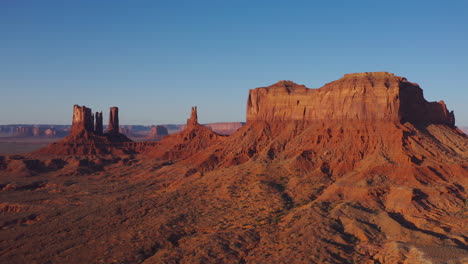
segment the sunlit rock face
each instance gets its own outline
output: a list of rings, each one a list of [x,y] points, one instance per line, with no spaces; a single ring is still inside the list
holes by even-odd
[[[263,87],[250,90],[247,106],[247,123],[257,120],[268,121],[284,121],[297,120],[302,121],[337,120],[381,121],[423,123],[432,123],[445,124],[453,126],[455,122],[453,112],[448,111],[443,101],[439,102],[428,102],[424,99],[422,90],[418,84],[409,82],[406,78],[396,76],[392,73],[382,72],[347,74],[340,79],[329,83],[318,89],[310,89],[302,85],[297,84],[291,81],[282,81],[267,87]]]

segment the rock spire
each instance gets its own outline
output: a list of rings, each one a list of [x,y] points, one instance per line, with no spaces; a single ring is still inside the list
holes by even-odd
[[[191,115],[189,119],[187,119],[187,128],[192,128],[198,125],[199,123],[198,124],[197,107],[195,106],[193,106],[191,110]]]
[[[98,135],[103,135],[103,120],[102,111],[100,112],[96,112],[95,115],[95,134]]]
[[[119,120],[118,111],[118,107],[111,107],[110,109],[109,118],[108,133],[119,133]]]

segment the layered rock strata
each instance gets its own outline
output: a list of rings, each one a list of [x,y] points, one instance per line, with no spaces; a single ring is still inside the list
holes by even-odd
[[[247,122],[262,121],[291,121],[344,120],[405,122],[418,123],[433,123],[454,126],[455,122],[453,111],[449,113],[443,101],[437,102],[428,102],[424,99],[422,90],[418,84],[409,82],[406,78],[396,76],[392,73],[382,72],[368,72],[364,73],[347,74],[342,78],[327,84],[319,89],[310,89],[303,85],[297,84],[291,81],[282,81],[267,87],[263,87],[250,90],[247,106]]]

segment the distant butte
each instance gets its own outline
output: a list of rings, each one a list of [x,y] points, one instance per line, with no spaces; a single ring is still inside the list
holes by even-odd
[[[148,135],[146,139],[151,141],[152,140],[158,141],[160,140],[169,134],[168,131],[169,130],[165,127],[160,125],[155,125],[157,126],[152,126]]]
[[[134,150],[128,148],[122,143],[132,142],[128,137],[120,133],[118,129],[119,120],[117,107],[110,107],[109,129],[107,133],[103,133],[103,125],[102,112],[96,112],[96,115],[93,115],[92,110],[85,106],[74,105],[73,110],[73,116],[71,129],[69,135],[63,139],[50,145],[36,151],[36,153],[56,155],[87,155],[129,153]]]

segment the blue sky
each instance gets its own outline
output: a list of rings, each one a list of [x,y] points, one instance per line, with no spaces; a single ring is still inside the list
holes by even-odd
[[[0,124],[21,123],[44,123],[67,124],[71,122],[72,106],[78,104],[107,112],[110,106],[119,105],[121,124],[183,123],[188,118],[191,105],[198,105],[200,122],[244,121],[248,89],[269,85],[279,80],[291,80],[315,89],[341,77],[344,73],[371,71],[389,71],[420,84],[428,101],[444,100],[450,109],[455,111],[458,126],[468,126],[468,1],[257,1],[253,0],[173,1],[36,1],[6,0],[0,3]]]

